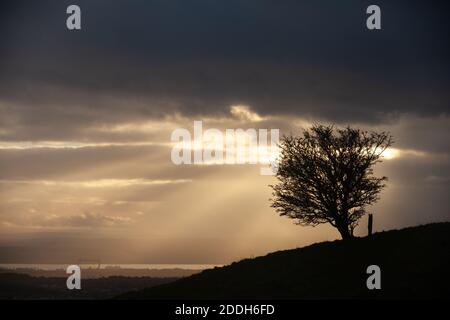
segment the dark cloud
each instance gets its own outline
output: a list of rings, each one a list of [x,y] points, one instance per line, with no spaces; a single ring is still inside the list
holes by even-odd
[[[439,1],[429,5],[426,1],[381,1],[383,30],[370,33],[365,27],[365,9],[369,3],[363,1],[318,3],[311,1],[228,1],[219,3],[207,1],[140,1],[112,3],[108,1],[79,1],[83,17],[83,30],[71,33],[65,29],[65,15],[66,1],[45,1],[28,6],[20,3],[8,6],[8,18],[1,24],[4,34],[1,58],[0,92],[2,99],[15,105],[17,121],[26,125],[31,121],[36,125],[54,120],[62,125],[112,121],[126,117],[160,116],[175,111],[200,115],[226,112],[231,104],[246,103],[262,114],[296,114],[342,122],[351,120],[377,122],[400,113],[435,115],[448,112],[449,90],[448,36],[447,3]]]

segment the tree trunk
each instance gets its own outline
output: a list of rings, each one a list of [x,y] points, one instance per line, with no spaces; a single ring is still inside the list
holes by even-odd
[[[342,239],[345,240],[353,239],[354,237],[351,230],[350,229],[347,225],[342,225],[337,227],[338,230],[341,235]]]

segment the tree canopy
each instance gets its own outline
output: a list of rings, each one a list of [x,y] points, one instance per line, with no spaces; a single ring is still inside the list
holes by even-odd
[[[284,136],[280,143],[280,154],[276,176],[279,183],[272,186],[273,192],[272,205],[280,215],[295,219],[298,224],[315,226],[324,223],[329,223],[339,231],[343,239],[349,239],[353,237],[354,230],[359,220],[366,212],[366,207],[376,202],[379,198],[379,193],[385,186],[386,177],[374,177],[373,172],[374,165],[382,160],[383,153],[393,142],[391,135],[385,132],[369,132],[349,127],[342,129],[337,129],[332,126],[316,125],[309,129],[304,131],[302,136]]]

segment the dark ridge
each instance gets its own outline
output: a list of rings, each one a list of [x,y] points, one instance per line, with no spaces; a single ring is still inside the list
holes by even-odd
[[[450,258],[450,223],[446,222],[377,233],[369,237],[345,241],[340,240],[315,244],[302,248],[280,251],[252,259],[246,259],[224,267],[206,270],[198,274],[169,283],[120,295],[117,299],[333,299],[359,299],[450,298]],[[366,272],[367,267],[373,264],[381,267],[381,290],[367,290],[366,280],[369,276]]]

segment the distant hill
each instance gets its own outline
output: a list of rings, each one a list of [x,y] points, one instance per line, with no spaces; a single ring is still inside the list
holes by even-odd
[[[342,241],[324,242],[293,250],[280,251],[252,259],[246,259],[224,267],[206,270],[198,274],[169,283],[120,295],[117,299],[322,299],[379,298],[383,299],[398,298],[450,298],[450,223],[437,223],[428,225],[377,233],[370,237],[360,238],[347,242]],[[366,286],[366,267],[373,264],[381,267],[381,290],[368,290]]]
[[[85,268],[81,265],[82,273],[82,280],[109,277],[135,277],[158,278],[177,278],[189,276],[199,272],[202,270],[192,269],[171,268],[155,269],[125,268],[119,267],[93,268],[91,267]],[[11,273],[26,274],[35,277],[58,278],[65,278],[69,277],[64,268],[48,270],[31,267],[24,267],[7,269],[0,266],[0,280],[3,273]]]
[[[91,279],[82,279],[82,290],[68,290],[66,286],[66,278],[58,277],[36,277],[25,274],[6,272],[0,274],[0,300],[19,299],[19,300],[28,299],[106,299],[131,290],[136,290],[166,283],[173,281],[179,278],[162,278],[140,277],[132,277],[114,276]]]

